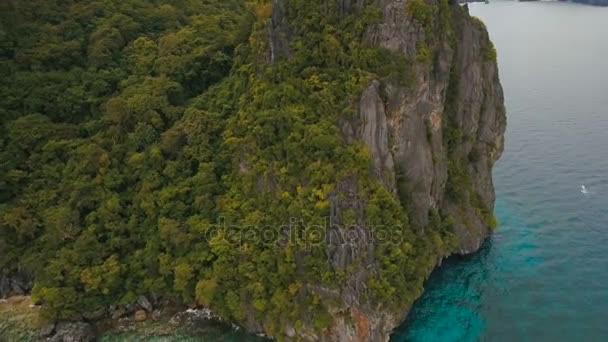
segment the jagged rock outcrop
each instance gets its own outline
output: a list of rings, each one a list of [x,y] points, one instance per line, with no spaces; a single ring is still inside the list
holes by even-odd
[[[96,340],[96,336],[95,329],[91,324],[83,322],[61,322],[56,325],[55,330],[55,334],[47,340],[49,341],[54,342],[91,342]]]
[[[269,25],[268,30],[269,37],[268,38],[269,45],[268,58],[268,62],[272,64],[276,61],[276,59],[282,56],[289,56],[290,52],[289,43],[291,35],[291,31],[286,18],[286,3],[281,0],[273,0],[272,5],[272,14],[268,24]]]
[[[91,342],[96,340],[96,335],[95,328],[91,324],[83,322],[59,322],[55,327],[55,334],[46,340],[53,342]]]
[[[361,95],[359,106],[360,119],[359,126],[359,131],[356,135],[366,143],[373,159],[374,171],[377,178],[382,179],[385,184],[392,192],[396,192],[394,174],[394,169],[393,153],[390,149],[389,142],[389,126],[387,118],[387,109],[380,93],[380,82],[374,81]]]
[[[491,168],[502,152],[506,122],[502,89],[499,82],[496,63],[490,54],[493,48],[482,23],[469,17],[468,10],[452,12],[453,27],[451,32],[442,32],[440,20],[434,22],[432,31],[424,28],[403,10],[404,1],[383,1],[385,22],[369,29],[368,36],[371,43],[415,57],[421,44],[433,44],[437,58],[431,63],[418,63],[415,70],[416,86],[412,89],[403,89],[394,84],[388,83],[384,85],[386,92],[386,115],[392,144],[379,150],[389,150],[393,153],[398,190],[409,197],[408,203],[412,220],[420,226],[426,225],[429,209],[440,209],[455,218],[457,235],[460,240],[460,248],[463,253],[476,251],[488,234],[487,222],[477,213],[477,209],[492,212],[494,196],[491,174]],[[449,167],[460,168],[472,191],[461,198],[450,198],[447,193]],[[371,142],[363,137],[373,153],[378,150],[375,146],[379,141]],[[449,134],[457,134],[461,137],[455,142],[445,141]],[[472,196],[482,198],[475,206],[470,206]],[[373,102],[365,101],[360,109],[369,113],[368,105]],[[428,43],[430,34],[444,38]],[[455,44],[446,40],[453,34]],[[375,153],[374,158],[384,157]]]
[[[28,293],[31,289],[33,285],[33,277],[30,273],[22,271],[18,271],[10,274],[0,274],[0,298],[3,298],[15,295],[24,295]]]
[[[421,229],[426,229],[432,209],[451,219],[458,246],[448,253],[474,253],[491,232],[495,197],[491,173],[492,167],[502,153],[506,120],[502,88],[499,81],[495,51],[482,22],[468,15],[468,7],[430,0],[427,4],[438,9],[430,22],[422,22],[406,9],[408,0],[377,0],[383,12],[382,22],[367,29],[366,38],[370,44],[401,53],[413,61],[413,85],[405,86],[391,79],[376,79],[363,91],[358,104],[358,117],[354,120],[343,120],[340,125],[346,141],[363,140],[371,153],[375,176],[407,207],[412,223]],[[362,199],[357,198],[356,182],[347,182],[337,192],[344,195],[341,201],[332,201],[332,230],[327,241],[328,256],[335,269],[359,267],[346,281],[340,293],[341,304],[332,312],[333,324],[328,334],[319,335],[305,329],[295,332],[292,327],[287,337],[298,336],[307,340],[346,341],[387,341],[392,330],[406,317],[408,307],[397,313],[362,301],[366,290],[364,284],[368,274],[374,271],[373,242],[366,239],[364,218],[356,217],[357,226],[363,231],[356,231],[357,239],[346,244],[339,238],[345,233],[337,228],[341,211],[354,208],[355,213],[361,213]],[[279,5],[271,21],[285,23],[281,14],[287,1],[278,1]],[[355,1],[340,1],[343,14],[357,9]],[[279,46],[285,42],[270,41],[270,46]],[[279,32],[274,32],[270,37],[285,37]],[[318,288],[313,293],[323,294],[324,289]],[[449,255],[437,255],[438,261]]]

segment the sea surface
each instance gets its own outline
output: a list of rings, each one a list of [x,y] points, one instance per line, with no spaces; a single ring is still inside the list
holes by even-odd
[[[497,196],[496,213],[501,225],[496,234],[474,256],[450,260],[432,274],[422,298],[417,301],[406,322],[393,336],[393,341],[463,341],[608,341],[608,9],[570,3],[493,1],[489,4],[470,4],[470,13],[484,21],[497,48],[501,80],[504,87],[508,121],[505,152],[493,171]],[[580,192],[583,184],[589,193]]]

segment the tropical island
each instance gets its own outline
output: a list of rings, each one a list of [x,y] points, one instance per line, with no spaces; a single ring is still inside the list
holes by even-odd
[[[125,318],[144,322],[158,307],[202,308],[252,334],[261,334],[280,340],[387,340],[392,330],[403,321],[431,271],[448,255],[474,253],[496,227],[491,169],[502,153],[506,118],[494,47],[482,22],[468,14],[468,8],[446,0],[372,1],[329,0],[81,1],[11,0],[0,4],[0,131],[0,298],[28,294],[46,323],[38,336],[87,341],[100,332],[100,320]]]

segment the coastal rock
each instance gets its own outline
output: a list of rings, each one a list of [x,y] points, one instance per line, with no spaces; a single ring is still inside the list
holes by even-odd
[[[112,307],[110,311],[111,313],[111,318],[115,320],[126,315],[128,313],[126,309],[124,307],[120,306],[119,307],[113,308]]]
[[[86,320],[91,321],[95,321],[100,319],[104,317],[107,313],[107,312],[106,308],[100,308],[100,309],[92,311],[84,312],[82,317]]]
[[[151,319],[155,321],[157,321],[161,319],[162,317],[162,311],[158,310],[153,310],[151,314]]]
[[[56,325],[55,329],[56,333],[47,341],[54,342],[91,342],[96,340],[96,333],[94,327],[90,324],[83,322],[61,322]]]
[[[33,276],[28,272],[22,270],[18,270],[14,272],[4,273],[0,273],[0,298],[6,298],[12,296],[20,296],[25,295],[29,293],[33,285]]]
[[[55,331],[55,324],[54,322],[43,326],[40,330],[39,332],[39,336],[43,338],[51,336]]]
[[[125,305],[126,314],[130,314],[135,312],[136,310],[137,309],[135,304],[129,304]]]
[[[146,296],[142,296],[144,295],[138,297],[138,299],[137,304],[141,307],[148,312],[152,312],[153,310],[153,306]]]

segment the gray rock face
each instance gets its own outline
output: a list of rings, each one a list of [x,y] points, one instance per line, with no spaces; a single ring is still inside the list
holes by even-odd
[[[426,225],[429,209],[437,206],[447,179],[446,152],[444,147],[442,130],[445,95],[448,86],[452,55],[448,45],[438,47],[438,62],[432,71],[429,65],[421,64],[416,66],[415,75],[416,85],[414,89],[406,90],[390,83],[386,85],[388,126],[393,143],[389,148],[393,150],[398,191],[409,198],[410,215],[413,223],[422,226]],[[427,40],[428,31],[421,27],[404,9],[404,2],[384,0],[384,22],[368,29],[367,38],[372,44],[400,52],[415,59],[418,45]]]
[[[124,316],[129,312],[122,306],[118,306],[120,307],[111,307],[110,310],[110,317],[115,320],[119,319],[119,318]]]
[[[55,331],[55,323],[49,323],[41,328],[39,332],[39,337],[44,338],[51,336]]]
[[[144,295],[138,297],[138,302],[137,300],[138,305],[148,312],[152,312],[153,310],[153,306],[146,296],[142,296]]]
[[[394,168],[393,155],[389,149],[389,128],[387,124],[386,111],[385,105],[380,95],[380,82],[374,81],[363,93],[360,99],[359,108],[360,118],[358,137],[366,143],[372,155],[376,177],[383,180],[386,186],[394,192],[395,190]]]
[[[289,40],[290,42],[291,32],[286,17],[286,2],[282,0],[273,0],[272,4],[273,8],[271,19],[268,25],[268,33],[269,51],[268,62],[272,65],[279,57],[285,57],[290,55]]]
[[[100,308],[100,309],[92,311],[88,311],[83,313],[83,318],[88,321],[95,321],[101,319],[107,315],[107,311],[106,308]]]
[[[0,298],[5,298],[14,295],[24,295],[28,293],[31,289],[33,285],[33,276],[26,272],[16,272],[11,274],[0,274]]]
[[[503,92],[499,80],[497,67],[495,61],[487,59],[487,53],[489,38],[484,26],[476,21],[460,19],[460,42],[455,54],[454,66],[458,72],[459,77],[453,84],[458,100],[451,104],[454,109],[450,119],[463,136],[463,141],[454,147],[452,159],[466,166],[465,170],[473,190],[464,201],[458,201],[445,196],[441,204],[442,209],[456,218],[456,231],[460,241],[461,253],[475,252],[489,233],[487,223],[479,214],[474,204],[474,196],[478,196],[482,206],[493,213],[495,196],[491,172],[493,165],[501,156],[504,146],[504,136],[506,121]]]
[[[427,224],[429,209],[438,209],[454,218],[462,254],[477,250],[489,233],[487,224],[471,203],[471,197],[481,198],[481,205],[491,213],[494,205],[494,191],[491,176],[491,168],[502,152],[506,121],[502,88],[499,81],[497,66],[489,51],[493,49],[483,24],[470,18],[466,7],[462,10],[452,11],[455,44],[450,44],[449,35],[437,20],[433,25],[433,35],[443,37],[430,43],[428,37],[430,30],[423,27],[403,9],[404,2],[384,0],[384,22],[368,30],[368,40],[373,44],[401,52],[415,59],[417,47],[423,44],[431,44],[436,52],[435,62],[417,63],[415,72],[416,86],[412,89],[403,89],[390,83],[384,85],[387,93],[386,114],[391,145],[387,146],[393,155],[397,191],[407,194],[411,217],[414,224],[423,227]],[[446,195],[450,163],[462,165],[465,176],[471,183],[471,191],[462,198],[455,200]],[[448,129],[459,132],[462,138],[451,147],[445,137],[449,134]],[[375,159],[384,157],[368,143]],[[373,103],[362,99],[362,109]]]
[[[47,341],[56,342],[90,342],[95,341],[96,335],[94,327],[90,324],[82,322],[61,322],[56,325],[55,329],[56,333]]]

